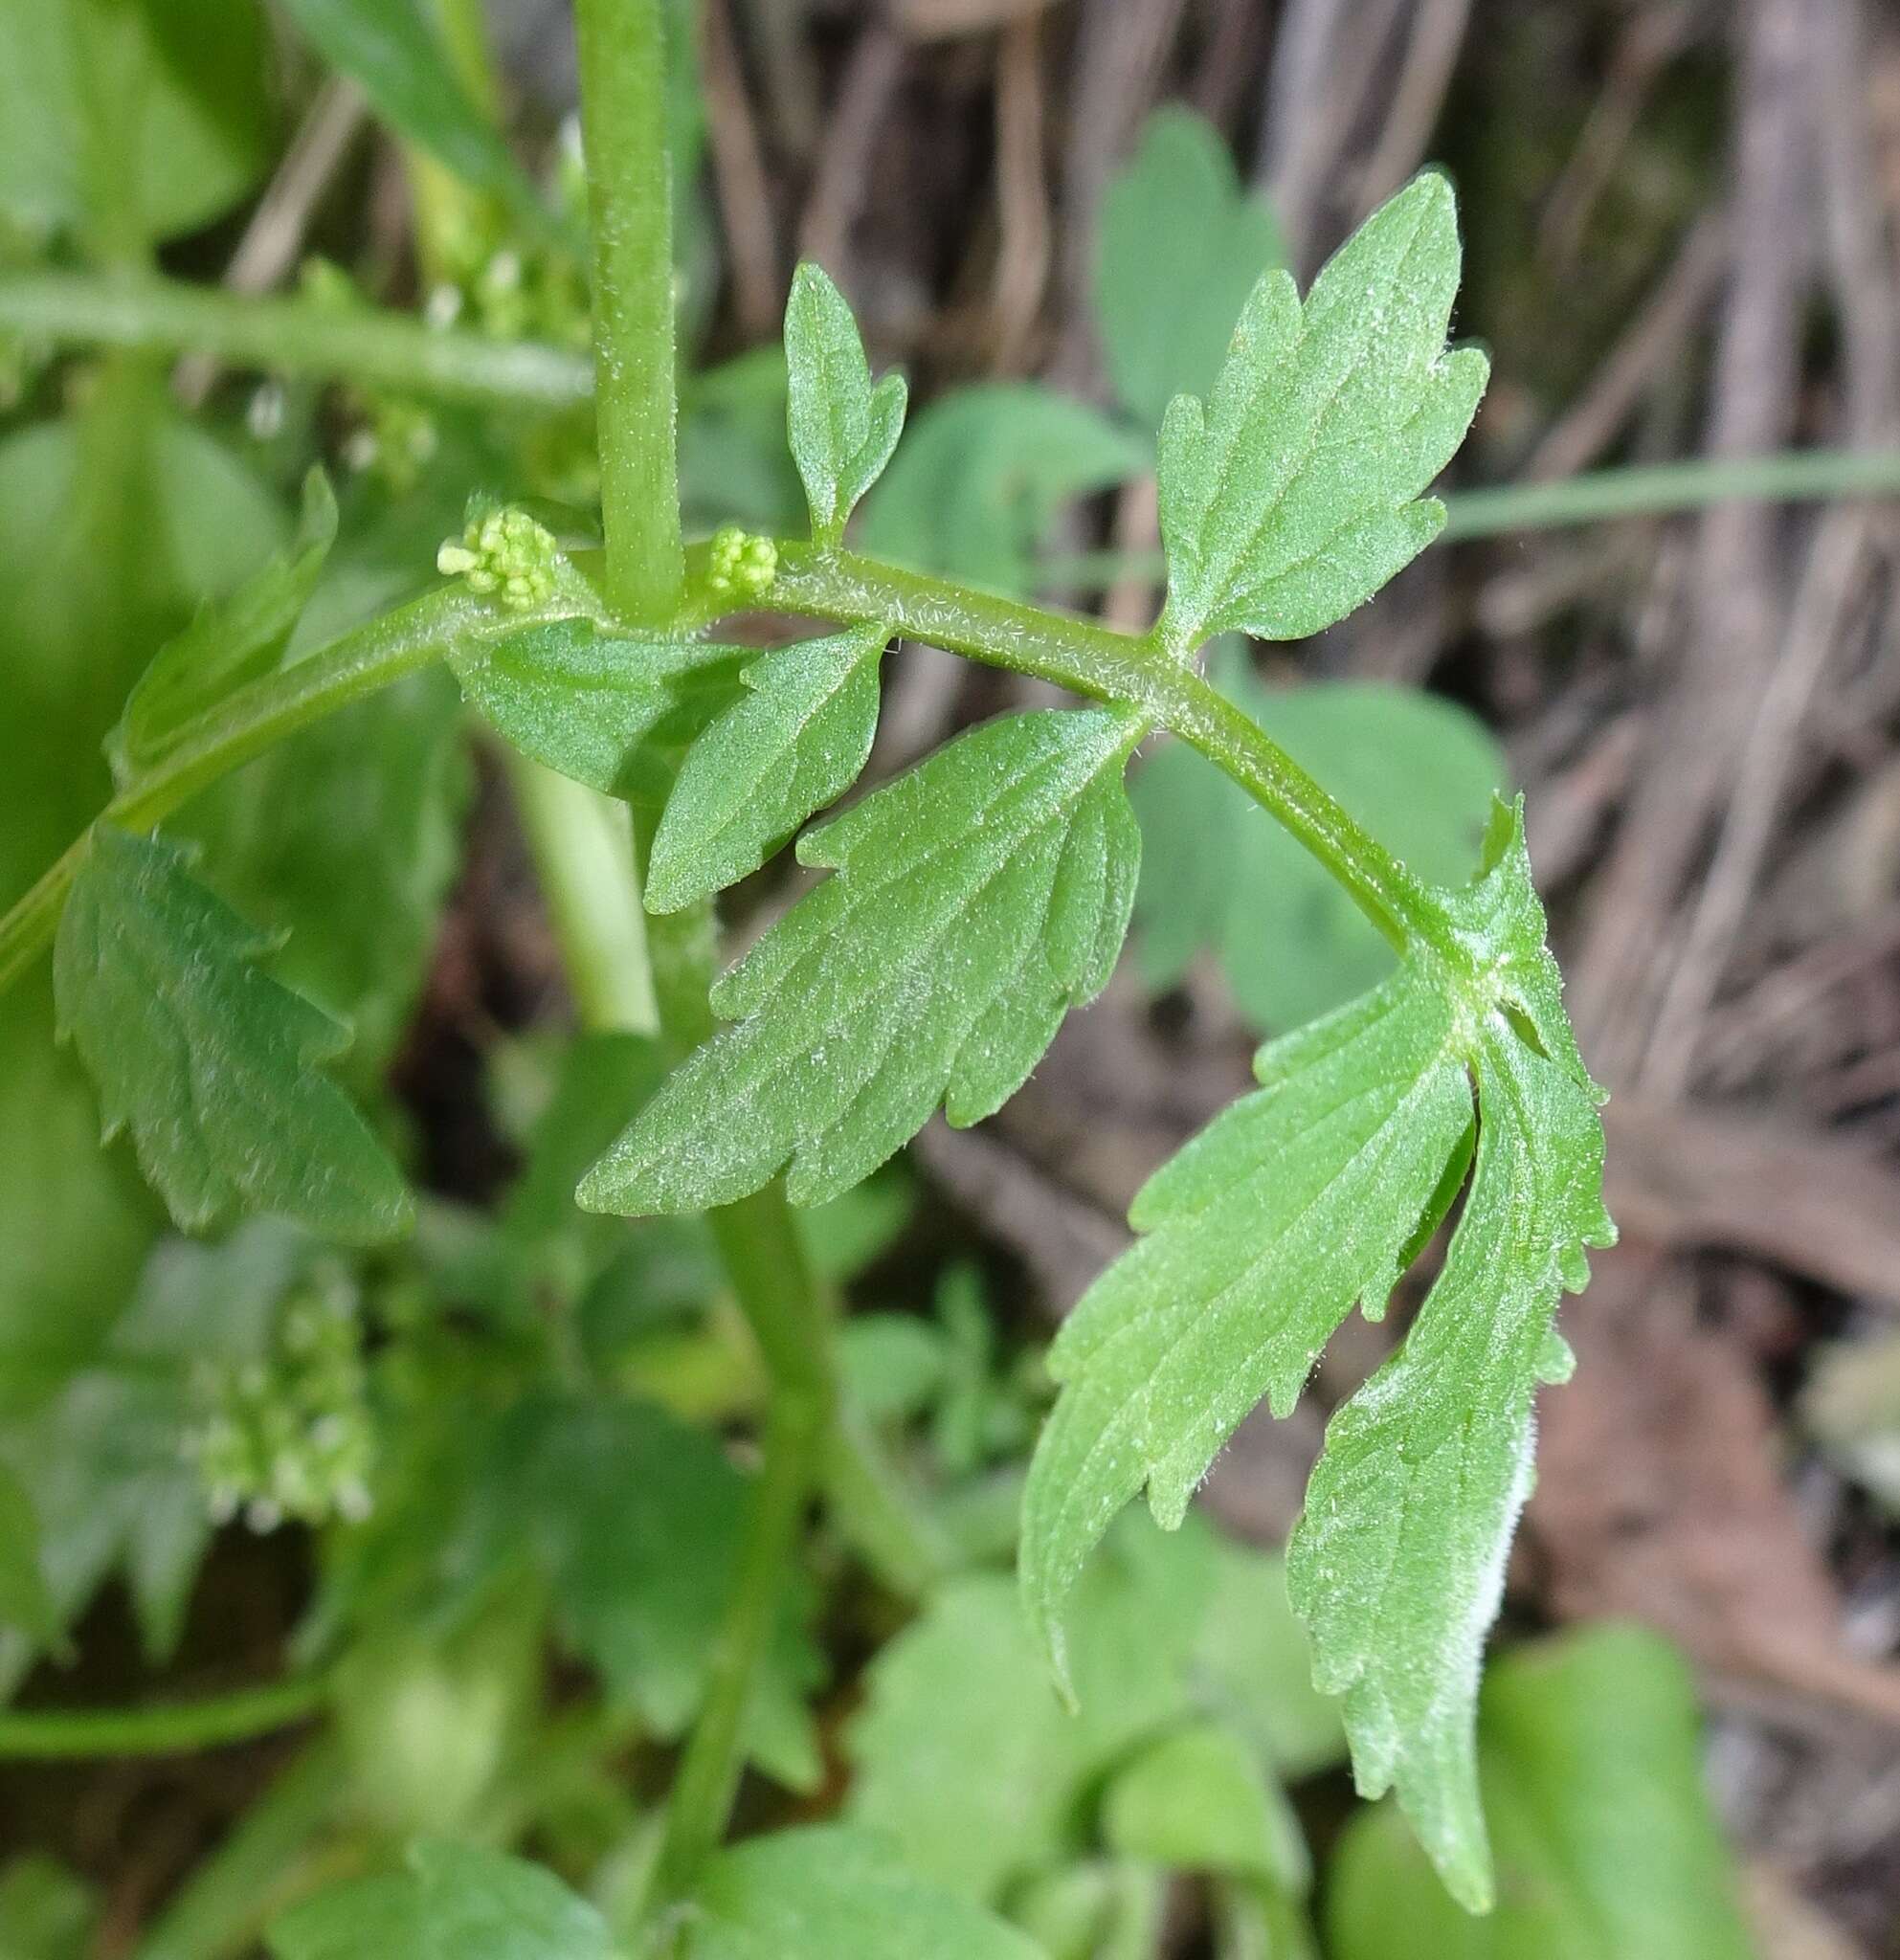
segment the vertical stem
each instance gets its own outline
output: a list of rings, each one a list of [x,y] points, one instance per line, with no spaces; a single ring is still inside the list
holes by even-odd
[[[683,561],[677,484],[674,305],[669,167],[664,133],[665,47],[660,0],[578,0],[575,10],[582,109],[592,234],[597,403],[608,596],[615,609],[636,624],[663,625],[676,613],[683,588]]]
[[[520,820],[525,832],[580,1023],[590,1031],[655,1035],[659,1025],[626,805],[510,751],[509,777]]]
[[[593,238],[597,400],[608,602],[629,621],[665,627],[677,616],[685,587],[675,452],[675,360],[669,175],[664,121],[665,51],[659,0],[577,0],[576,14],[584,134]],[[774,1186],[708,1218],[721,1257],[766,1364],[771,1385],[760,1474],[732,1598],[710,1659],[706,1695],[673,1789],[646,1906],[651,1918],[680,1900],[723,1835],[743,1765],[742,1733],[759,1666],[782,1605],[805,1510],[816,1484],[836,1402],[827,1304],[813,1281],[781,1191]],[[707,992],[715,953],[709,909],[652,921],[647,944],[663,1044],[682,1055],[712,1030]],[[652,813],[635,811],[635,860],[643,875],[652,834]]]

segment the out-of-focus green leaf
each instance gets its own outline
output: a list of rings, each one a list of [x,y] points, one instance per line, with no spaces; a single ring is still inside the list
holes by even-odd
[[[1166,1537],[1136,1522],[1115,1532],[1078,1588],[1072,1622],[1072,1661],[1080,1690],[1081,1714],[1071,1717],[1058,1704],[1007,1578],[983,1574],[953,1580],[936,1591],[922,1617],[882,1651],[869,1670],[867,1702],[849,1733],[849,1750],[858,1770],[847,1810],[853,1820],[889,1835],[916,1869],[976,1899],[994,1903],[1013,1880],[1046,1870],[1085,1846],[1086,1803],[1104,1774],[1143,1739],[1158,1735],[1197,1712],[1196,1650],[1217,1577],[1214,1536],[1193,1521],[1183,1533]]]
[[[818,1826],[769,1835],[716,1856],[696,1888],[684,1946],[687,1960],[1042,1960],[1039,1950],[1022,1933],[954,1893],[939,1888],[905,1866],[877,1838],[843,1826]]]
[[[944,572],[1005,592],[1025,593],[1037,584],[1036,554],[1055,516],[1071,501],[1120,482],[1144,466],[1144,444],[1091,408],[1032,383],[973,386],[938,398],[922,412],[863,507],[862,533],[865,549],[923,569]]]
[[[114,769],[122,785],[164,757],[188,721],[276,665],[310,597],[337,534],[337,505],[323,471],[314,468],[306,477],[299,533],[290,550],[275,556],[227,598],[204,609],[187,630],[161,648],[135,685],[108,743]]]
[[[51,1645],[58,1637],[60,1627],[57,1612],[40,1568],[38,1524],[32,1498],[18,1475],[0,1459],[0,1630],[10,1631],[38,1649]]]
[[[1111,382],[1119,400],[1147,426],[1158,429],[1169,401],[1175,392],[1207,393],[1247,296],[1261,273],[1285,263],[1284,242],[1269,210],[1241,187],[1226,142],[1205,117],[1172,103],[1154,111],[1143,126],[1135,154],[1110,180],[1104,198],[1096,276],[1096,310]]]
[[[1311,1877],[1306,1842],[1281,1791],[1243,1738],[1215,1721],[1186,1724],[1145,1748],[1117,1771],[1104,1797],[1104,1837],[1110,1850],[1120,1855],[1180,1870],[1218,1872],[1258,1880],[1288,1892],[1304,1892]]]
[[[99,1087],[106,1136],[129,1127],[143,1167],[184,1229],[200,1231],[240,1208],[281,1213],[348,1243],[371,1242],[398,1235],[410,1225],[413,1208],[399,1172],[341,1091],[317,1067],[347,1045],[347,1030],[264,973],[256,962],[270,945],[190,874],[178,848],[101,824],[66,903],[55,947],[55,985],[61,1032],[73,1039]]]
[[[278,979],[350,1025],[355,1036],[338,1075],[362,1096],[374,1090],[396,1049],[424,980],[440,913],[461,861],[461,822],[471,784],[461,743],[458,693],[446,673],[422,673],[310,726],[216,785],[181,813],[175,831],[204,842],[206,875],[243,916],[269,931],[288,935],[271,969]]]
[[[451,1569],[470,1590],[524,1558],[550,1583],[567,1642],[599,1668],[611,1691],[636,1707],[655,1733],[669,1739],[682,1734],[697,1713],[743,1536],[748,1482],[712,1437],[652,1406],[543,1396],[525,1400],[503,1419],[490,1441],[450,1557]],[[803,1790],[817,1782],[820,1763],[803,1696],[823,1669],[802,1625],[809,1602],[800,1597],[783,1615],[759,1679],[746,1729],[750,1756],[780,1782]]]
[[[308,1251],[304,1236],[277,1221],[256,1221],[216,1249],[166,1239],[151,1253],[134,1297],[95,1365],[74,1375],[38,1414],[0,1425],[0,1458],[29,1496],[39,1523],[39,1570],[57,1629],[69,1626],[108,1575],[121,1571],[129,1585],[147,1653],[163,1660],[177,1639],[190,1589],[212,1530],[207,1492],[186,1443],[200,1412],[191,1372],[206,1363],[249,1363],[264,1352],[274,1313]],[[17,1629],[0,1632],[0,1693],[9,1692],[46,1642]]]
[[[1207,1704],[1235,1732],[1244,1734],[1283,1779],[1293,1781],[1344,1763],[1348,1746],[1337,1702],[1313,1688],[1310,1642],[1288,1598],[1283,1556],[1263,1554],[1222,1539],[1217,1541],[1216,1575],[1196,1655],[1196,1678]]]
[[[276,1960],[616,1960],[615,1949],[604,1917],[545,1868],[491,1851],[459,1844],[424,1841],[410,1848],[405,1872],[335,1883],[274,1921],[268,1942]]]
[[[31,1853],[12,1860],[0,1874],[0,1960],[84,1960],[91,1948],[100,1905],[92,1888],[56,1859]]]
[[[1136,897],[1136,953],[1144,978],[1156,990],[1174,985],[1203,947],[1216,953],[1241,1013],[1264,1033],[1295,1028],[1377,984],[1392,969],[1393,951],[1327,871],[1227,777],[1183,743],[1167,743],[1137,770],[1129,791],[1143,832],[1145,875]],[[1217,683],[1385,845],[1428,881],[1455,886],[1468,880],[1476,864],[1493,797],[1509,781],[1505,757],[1488,731],[1464,708],[1421,691],[1377,682],[1317,682],[1269,690],[1234,657],[1217,664]]]
[[[216,443],[174,418],[152,379],[110,363],[94,372],[84,407],[69,421],[40,425],[0,443],[0,530],[11,542],[10,575],[0,582],[0,661],[8,709],[0,715],[0,903],[11,902],[67,843],[111,791],[100,743],[151,649],[190,618],[193,606],[233,590],[283,539],[283,518],[269,494]],[[139,1181],[128,1151],[101,1149],[95,1098],[77,1057],[54,1044],[50,979],[42,968],[0,1000],[0,1406],[18,1407],[43,1399],[74,1363],[90,1355],[105,1323],[119,1311],[162,1213]]]
[[[1498,1869],[1497,1907],[1488,1919],[1473,1920],[1453,1904],[1393,1807],[1366,1814],[1351,1824],[1327,1889],[1329,1950],[1336,1960],[1391,1960],[1395,1954],[1430,1954],[1433,1960],[1622,1960],[1654,1953],[1674,1960],[1754,1960],[1755,1950],[1738,1909],[1735,1874],[1703,1783],[1696,1701],[1688,1672],[1674,1651],[1653,1635],[1628,1627],[1600,1626],[1550,1639],[1503,1658],[1492,1669],[1480,1705],[1480,1772]]]
[[[679,438],[681,492],[687,533],[708,532],[724,522],[737,522],[755,533],[781,534],[796,525],[803,503],[800,481],[786,444],[788,377],[783,348],[774,345],[755,348],[707,370],[682,377]]]
[[[268,39],[262,11],[249,0],[20,0],[0,10],[0,209],[32,233],[86,228],[101,197],[130,199],[144,232],[154,240],[193,229],[226,210],[254,184],[268,161],[272,123],[267,89]],[[98,173],[123,173],[127,181],[102,186]]]
[[[528,226],[546,231],[552,221],[547,206],[456,74],[441,44],[416,0],[282,0],[287,11],[328,64],[357,83],[379,114],[394,130],[428,151],[468,184],[496,197]]]

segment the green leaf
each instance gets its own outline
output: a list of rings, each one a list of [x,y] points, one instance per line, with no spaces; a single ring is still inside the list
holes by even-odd
[[[903,427],[908,394],[904,376],[892,372],[873,386],[858,327],[844,298],[820,267],[808,262],[797,266],[787,305],[784,329],[788,374],[787,423],[790,444],[806,492],[815,543],[837,545],[853,509],[889,462]]]
[[[639,640],[602,636],[587,619],[573,618],[523,629],[493,644],[452,652],[451,664],[467,697],[515,747],[548,767],[603,791],[657,806],[663,800],[680,754],[736,697],[741,670],[757,657],[757,651],[698,642]]]
[[[207,1490],[186,1442],[203,1414],[195,1383],[206,1363],[243,1365],[264,1353],[277,1305],[302,1271],[309,1241],[280,1221],[259,1219],[215,1248],[167,1238],[153,1248],[131,1299],[95,1361],[67,1380],[43,1409],[0,1426],[0,1455],[33,1505],[40,1529],[38,1565],[51,1613],[51,1626],[0,1632],[0,1695],[11,1690],[34,1658],[77,1619],[107,1577],[122,1572],[128,1586],[148,1659],[164,1661],[177,1643],[190,1587],[212,1532]]]
[[[547,234],[554,222],[534,187],[456,76],[444,49],[416,0],[285,0],[286,11],[326,63],[359,85],[376,111],[397,133],[428,151],[465,183],[497,198],[529,228]]]
[[[1393,968],[1393,950],[1327,871],[1239,787],[1186,744],[1163,743],[1133,775],[1130,795],[1143,831],[1144,877],[1135,901],[1135,944],[1143,977],[1156,990],[1175,985],[1203,947],[1214,949],[1241,1012],[1264,1033],[1296,1027],[1378,983]],[[1219,663],[1219,687],[1418,876],[1441,884],[1462,884],[1477,863],[1494,794],[1509,781],[1506,758],[1484,725],[1464,708],[1419,690],[1374,682],[1310,682],[1290,688],[1264,688],[1240,660]]]
[[[100,1907],[93,1888],[56,1860],[41,1854],[25,1854],[11,1860],[0,1874],[0,1960],[82,1960],[93,1950]]]
[[[655,835],[645,897],[649,910],[670,913],[712,895],[754,871],[808,816],[833,803],[855,780],[870,755],[879,708],[878,665],[890,635],[883,626],[789,644],[754,661],[740,675],[748,692],[704,730],[688,752]]]
[[[1669,1954],[1671,1960],[1752,1960],[1756,1951],[1738,1908],[1736,1875],[1703,1784],[1698,1714],[1691,1680],[1680,1658],[1661,1639],[1637,1628],[1605,1625],[1542,1641],[1501,1659],[1486,1685],[1480,1721],[1480,1778],[1497,1846],[1500,1888],[1496,1912],[1487,1922],[1469,1919],[1449,1903],[1398,1817],[1389,1809],[1362,1815],[1348,1830],[1329,1889],[1329,1951],[1338,1960],[1388,1960],[1396,1953],[1430,1953],[1434,1960],[1621,1960],[1637,1953]]]
[[[401,1234],[412,1221],[411,1202],[396,1169],[342,1093],[316,1070],[348,1043],[346,1029],[265,974],[257,962],[270,946],[190,875],[178,848],[101,824],[67,903],[55,947],[55,982],[61,1033],[73,1039],[99,1089],[107,1137],[129,1125],[142,1166],[182,1228],[200,1231],[243,1206],[280,1213],[344,1242],[367,1244]]]
[[[1213,385],[1239,312],[1262,272],[1285,264],[1285,245],[1270,211],[1241,186],[1227,144],[1208,120],[1179,104],[1155,109],[1143,125],[1135,154],[1109,181],[1103,203],[1094,296],[1109,377],[1118,399],[1148,427],[1159,427],[1170,399],[1180,390],[1202,394]]]
[[[1183,394],[1171,403],[1161,431],[1158,472],[1161,525],[1170,573],[1163,636],[1177,651],[1232,629],[1268,639],[1299,638],[1324,629],[1364,601],[1432,541],[1444,523],[1442,504],[1419,497],[1461,443],[1487,378],[1487,359],[1475,348],[1447,352],[1443,344],[1461,268],[1453,195],[1444,178],[1430,172],[1416,179],[1367,220],[1320,274],[1303,307],[1288,273],[1262,277],[1243,308],[1227,359],[1206,402]]]
[[[1310,1882],[1310,1861],[1303,1836],[1282,1792],[1242,1738],[1217,1722],[1201,1721],[1175,1729],[1140,1751],[1115,1774],[1104,1797],[1104,1837],[1109,1849],[1122,1856],[1181,1870],[1218,1872],[1256,1879],[1299,1895]]]
[[[102,214],[91,208],[101,171],[121,164],[131,182],[113,192],[129,196],[145,232],[155,241],[195,229],[232,206],[256,182],[269,160],[273,124],[268,91],[268,37],[262,11],[251,0],[36,0],[0,10],[0,208],[32,234],[78,229]],[[88,73],[111,120],[114,157],[87,159]]]
[[[890,1837],[916,1870],[975,1900],[996,1904],[1019,1882],[1062,1865],[1086,1846],[1084,1830],[1103,1780],[1140,1743],[1218,1704],[1223,1696],[1203,1672],[1201,1646],[1218,1558],[1229,1551],[1200,1521],[1172,1537],[1131,1519],[1112,1535],[1076,1591],[1072,1633],[1073,1671],[1083,1689],[1081,1714],[1072,1717],[1058,1704],[1007,1577],[983,1573],[952,1580],[934,1590],[922,1615],[879,1653],[868,1672],[866,1701],[846,1741],[855,1771],[847,1815]]]
[[[800,480],[787,448],[788,371],[783,346],[754,347],[714,368],[681,377],[679,460],[682,515],[688,534],[709,533],[723,523],[736,522],[754,534],[782,535],[797,524],[804,501]]]
[[[410,1848],[407,1872],[335,1883],[277,1919],[269,1930],[269,1948],[278,1960],[617,1960],[617,1952],[603,1916],[546,1869],[498,1853],[458,1844],[424,1841]]]
[[[0,530],[10,542],[10,577],[0,581],[0,667],[8,706],[0,716],[0,902],[11,902],[60,852],[112,791],[100,743],[151,649],[187,622],[195,605],[234,589],[284,539],[276,501],[217,444],[167,411],[161,378],[105,363],[96,369],[83,406],[70,420],[34,426],[0,443]],[[88,1356],[125,1299],[162,1215],[127,1152],[101,1148],[97,1098],[77,1055],[55,1044],[50,962],[0,999],[0,1402],[32,1403]]]
[[[696,1887],[683,1945],[684,1960],[842,1960],[842,1955],[880,1960],[1040,1960],[1039,1950],[1024,1934],[962,1898],[936,1888],[908,1870],[874,1837],[846,1827],[817,1826],[771,1834],[716,1856]]]
[[[1218,1540],[1215,1582],[1196,1653],[1196,1677],[1204,1684],[1209,1704],[1235,1731],[1244,1734],[1281,1777],[1292,1782],[1344,1763],[1348,1747],[1337,1703],[1313,1688],[1311,1646],[1288,1598],[1284,1558]]]
[[[646,1405],[548,1396],[527,1398],[504,1417],[487,1444],[464,1522],[447,1548],[447,1566],[466,1592],[493,1582],[524,1557],[548,1580],[566,1644],[597,1666],[611,1691],[637,1710],[653,1733],[667,1741],[682,1735],[699,1709],[740,1556],[749,1484],[713,1437]],[[820,1779],[820,1764],[804,1697],[823,1672],[803,1623],[811,1602],[801,1594],[787,1604],[757,1682],[745,1727],[748,1751],[776,1781],[805,1791]]]
[[[1394,1786],[1455,1897],[1483,1910],[1491,1888],[1472,1750],[1477,1675],[1515,1520],[1529,1485],[1532,1391],[1564,1375],[1569,1357],[1552,1324],[1560,1290],[1586,1282],[1584,1248],[1615,1240],[1601,1199],[1600,1098],[1576,1056],[1515,814],[1500,807],[1480,881],[1462,892],[1436,891],[1433,940],[1374,993],[1261,1053],[1263,1089],[1220,1116],[1143,1189],[1131,1215],[1144,1236],[1090,1290],[1051,1348],[1050,1369],[1065,1386],[1039,1446],[1024,1499],[1023,1589],[1028,1613],[1062,1668],[1061,1599],[1109,1518],[1145,1482],[1161,1522],[1176,1522],[1214,1454],[1261,1392],[1284,1414],[1324,1341],[1356,1297],[1373,1316],[1463,1182],[1473,1077],[1478,1109],[1475,1170],[1444,1268],[1402,1348],[1333,1417],[1288,1559],[1291,1594],[1313,1637],[1316,1685],[1342,1696],[1359,1789],[1374,1796]]]
[[[1264,1394],[1280,1415],[1291,1409],[1325,1342],[1357,1299],[1377,1318],[1470,1119],[1470,1096],[1450,1006],[1431,974],[1408,965],[1373,994],[1262,1050],[1254,1065],[1263,1087],[1232,1105],[1149,1181],[1131,1206],[1130,1220],[1144,1236],[1092,1285],[1052,1344],[1047,1366],[1063,1390],[1042,1432],[1024,1496],[1021,1568],[1029,1615],[1062,1670],[1062,1601],[1106,1526],[1145,1484],[1157,1521],[1174,1526],[1221,1445]]]
[[[441,913],[462,860],[462,820],[471,789],[457,688],[448,675],[431,669],[317,722],[211,788],[167,827],[204,843],[206,872],[234,907],[270,933],[288,935],[272,970],[286,985],[350,1025],[355,1038],[338,1072],[358,1095],[376,1095],[422,989]]]
[[[314,467],[305,478],[302,515],[295,542],[225,599],[203,610],[190,627],[161,648],[134,686],[107,746],[121,787],[164,757],[189,721],[276,666],[307,603],[337,535],[337,505],[324,472]]]
[[[38,1648],[56,1642],[61,1630],[60,1619],[40,1568],[38,1522],[31,1494],[17,1474],[0,1459],[0,1630],[8,1630]]]
[[[1560,1293],[1587,1283],[1586,1247],[1613,1244],[1616,1235],[1602,1204],[1601,1095],[1585,1073],[1560,1006],[1558,978],[1523,846],[1521,812],[1497,835],[1493,868],[1459,901],[1453,919],[1488,965],[1490,1008],[1474,1031],[1468,1058],[1477,1083],[1479,1128],[1472,1179],[1442,1271],[1402,1347],[1333,1417],[1288,1554],[1291,1593],[1314,1638],[1316,1684],[1343,1697],[1358,1788],[1369,1796],[1393,1788],[1455,1898],[1483,1911],[1493,1894],[1472,1748],[1477,1685],[1485,1638],[1501,1598],[1506,1553],[1531,1480],[1533,1393],[1538,1383],[1567,1379],[1572,1360],[1553,1323]]]
[[[761,1188],[790,1160],[793,1201],[813,1204],[855,1185],[917,1132],[941,1100],[953,1125],[969,1125],[993,1113],[1021,1084],[1069,1010],[1106,986],[1126,930],[1138,863],[1138,835],[1122,784],[1124,765],[1144,725],[1128,712],[1052,710],[1004,717],[965,733],[897,780],[799,840],[799,861],[838,872],[803,898],[713,990],[714,1010],[739,1024],[721,1031],[677,1071],[579,1187],[584,1207],[631,1214],[708,1209]]]
[[[918,418],[897,457],[865,505],[862,529],[865,549],[917,568],[950,574],[1008,593],[1027,592],[1037,584],[1036,554],[1055,517],[1072,501],[1124,481],[1147,465],[1146,445],[1090,407],[1029,383],[986,385],[959,390],[931,403]]]

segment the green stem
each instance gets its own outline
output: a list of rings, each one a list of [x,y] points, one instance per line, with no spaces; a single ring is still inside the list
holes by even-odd
[[[509,778],[581,1025],[592,1032],[627,1032],[652,1036],[659,1027],[645,921],[635,871],[632,838],[625,805],[509,749]]]
[[[678,610],[683,580],[676,455],[676,376],[670,183],[665,138],[665,42],[660,0],[578,0],[575,15],[592,237],[598,423],[609,596],[616,611],[633,623],[665,624]]]
[[[380,616],[297,663],[239,690],[186,726],[165,758],[107,805],[101,819],[133,830],[149,828],[208,785],[299,729],[378,690],[444,656],[451,648],[498,638],[542,617],[542,613],[511,612],[454,586],[436,590]],[[91,847],[84,834],[0,920],[0,992],[4,992],[51,942],[68,892]]]
[[[576,30],[594,250],[594,314],[607,596],[615,612],[634,624],[671,625],[685,590],[678,496],[671,204],[664,119],[665,50],[660,0],[577,0]],[[775,1186],[710,1215],[708,1224],[771,1379],[762,1462],[734,1591],[709,1665],[706,1694],[668,1801],[664,1831],[646,1904],[649,1914],[662,1914],[689,1889],[699,1866],[723,1837],[743,1765],[742,1732],[759,1668],[785,1594],[805,1510],[816,1487],[836,1402],[827,1303],[813,1281],[781,1191]],[[677,1056],[698,1045],[713,1027],[707,997],[715,951],[709,908],[653,921],[647,939],[663,1044]],[[635,858],[642,878],[651,842],[651,813],[636,811]]]
[[[785,543],[770,603],[778,610],[848,622],[883,622],[897,633],[1049,681],[1095,700],[1138,707],[1206,755],[1243,787],[1324,863],[1384,935],[1402,949],[1421,936],[1434,945],[1444,938],[1429,890],[1252,721],[1188,665],[1166,655],[1152,635],[1133,635],[856,555]]]
[[[349,1766],[335,1735],[323,1735],[284,1768],[159,1914],[134,1952],[134,1960],[218,1960],[250,1949],[278,1912],[328,1879],[346,1877],[363,1863],[365,1847],[354,1841],[319,1850],[319,1839],[336,1817],[347,1784]]]
[[[1680,512],[1735,501],[1796,501],[1900,495],[1900,451],[1845,451],[1815,450],[1739,459],[1698,460],[1602,470],[1554,481],[1498,486],[1463,492],[1447,499],[1446,540],[1470,540],[1510,532],[1576,525],[1621,518]]]
[[[432,328],[414,316],[369,308],[347,311],[299,300],[255,298],[147,276],[123,278],[37,272],[0,275],[0,332],[57,346],[106,346],[208,354],[226,364],[493,405],[558,412],[589,400],[594,376],[586,356],[548,345],[489,340],[466,331]]]
[[[329,1689],[325,1678],[311,1676],[197,1701],[113,1709],[0,1709],[0,1759],[74,1760],[90,1758],[187,1753],[260,1736],[309,1719],[323,1708]]]

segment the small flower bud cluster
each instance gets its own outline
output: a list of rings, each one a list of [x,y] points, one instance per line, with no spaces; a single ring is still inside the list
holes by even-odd
[[[777,549],[771,538],[748,533],[738,524],[726,524],[715,532],[710,542],[706,582],[712,592],[722,598],[753,599],[769,591],[776,577]]]
[[[316,1526],[336,1517],[357,1522],[369,1514],[374,1440],[354,1295],[346,1281],[337,1277],[299,1288],[282,1304],[266,1355],[237,1364],[208,1364],[198,1381],[209,1414],[186,1441],[187,1454],[196,1461],[212,1517],[221,1523],[241,1514],[251,1529],[264,1534],[289,1519]]]
[[[437,552],[436,566],[444,575],[463,577],[472,590],[482,594],[495,593],[509,610],[526,611],[547,603],[553,596],[561,553],[554,536],[524,511],[506,508],[470,519],[460,541],[447,540]]]

